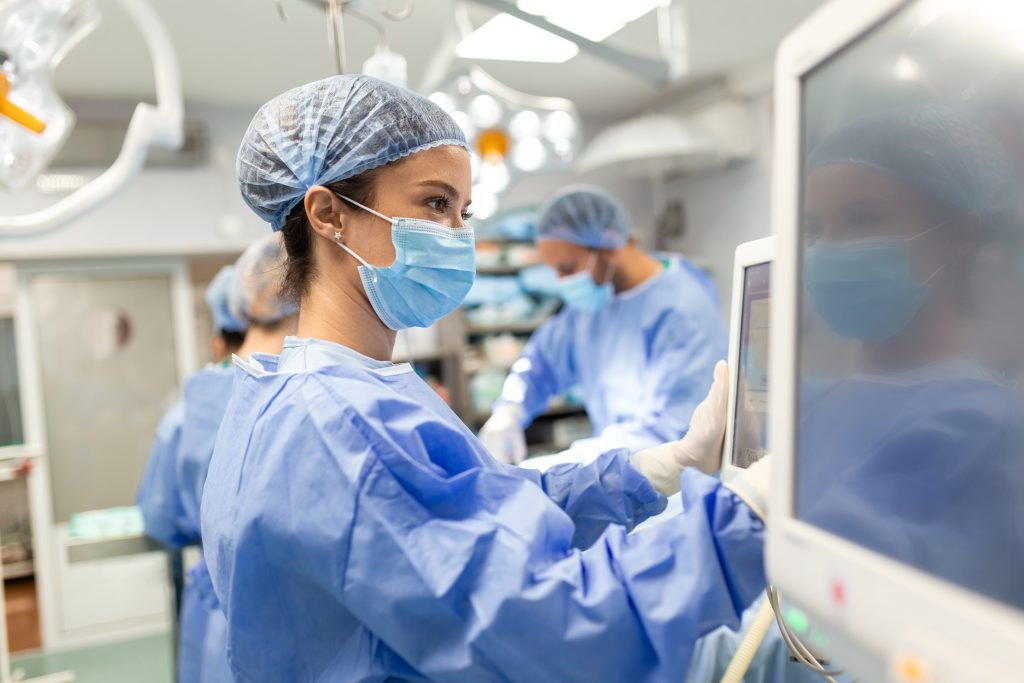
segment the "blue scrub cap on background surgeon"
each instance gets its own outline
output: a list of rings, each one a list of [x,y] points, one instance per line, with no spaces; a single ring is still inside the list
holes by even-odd
[[[890,174],[963,212],[985,215],[1002,210],[1010,199],[1011,166],[1003,150],[986,132],[949,108],[935,104],[863,118],[840,128],[825,138],[811,153],[808,159],[808,170],[828,165],[845,164],[861,166]]]
[[[295,313],[298,309],[298,305],[281,295],[286,269],[286,251],[280,234],[276,233],[249,246],[236,262],[234,282],[229,299],[229,307],[232,315],[238,319],[265,324],[273,324]]]
[[[361,74],[332,77],[295,88],[271,100],[259,109],[240,144],[236,168],[243,200],[262,218],[270,223],[275,231],[282,227],[288,215],[311,187],[347,179],[423,150],[442,145],[456,145],[469,149],[463,132],[447,113],[428,99],[403,88]]]
[[[624,205],[612,194],[598,187],[583,185],[567,187],[551,198],[541,208],[536,230],[537,240],[554,239],[568,242],[594,249],[616,249],[626,245],[631,227],[631,219]]]
[[[247,323],[237,318],[231,313],[229,305],[230,293],[235,281],[235,268],[232,264],[222,268],[217,274],[206,290],[205,295],[205,300],[211,312],[214,331],[218,333],[223,332],[244,333],[247,328]]]

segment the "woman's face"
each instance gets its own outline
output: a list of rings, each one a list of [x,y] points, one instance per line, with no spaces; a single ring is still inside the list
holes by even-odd
[[[427,220],[454,229],[464,228],[470,215],[472,180],[469,154],[464,148],[453,146],[443,146],[422,151],[375,171],[370,208],[390,218],[409,218]],[[340,198],[327,188],[318,186],[307,191],[305,206],[312,229],[320,239],[315,240],[315,278],[329,278],[353,291],[363,292],[358,269],[359,263],[336,245],[336,233],[346,246],[372,265],[386,267],[393,263],[396,255],[389,223],[379,217]]]
[[[421,219],[438,223],[453,229],[464,228],[470,215],[472,180],[469,155],[463,148],[452,146],[444,146],[423,151],[381,169],[375,179],[373,197],[370,207],[385,216]],[[373,265],[387,266],[394,262],[395,252],[389,225],[380,218],[355,206],[343,202],[341,207],[344,241],[349,247]]]

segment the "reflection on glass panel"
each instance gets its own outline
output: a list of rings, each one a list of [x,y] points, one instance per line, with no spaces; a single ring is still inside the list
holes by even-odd
[[[1024,413],[1021,389],[1024,376],[1024,182],[1024,89],[1024,12],[1015,24],[1007,14],[967,11],[977,4],[935,0],[916,3],[808,76],[804,84],[800,377],[797,513],[802,519],[879,553],[1024,610]]]
[[[73,275],[39,275],[32,280],[30,290],[40,348],[46,427],[55,521],[67,521],[73,512],[132,504],[160,416],[174,400],[177,387],[170,279],[167,275],[130,277],[95,274]]]
[[[21,410],[19,381],[17,367],[13,319],[0,319],[0,447],[24,443],[23,424]]]

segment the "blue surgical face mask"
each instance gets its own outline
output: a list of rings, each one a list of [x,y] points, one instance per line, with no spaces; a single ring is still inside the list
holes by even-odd
[[[440,223],[412,218],[391,218],[339,194],[342,199],[390,223],[392,240],[395,247],[395,261],[388,267],[373,266],[340,241],[341,233],[335,233],[336,243],[361,263],[359,270],[363,285],[370,302],[380,319],[391,329],[398,330],[413,327],[429,327],[459,306],[473,285],[476,268],[475,238],[472,229],[452,229]]]
[[[805,255],[804,269],[805,285],[813,307],[836,333],[850,339],[878,342],[892,338],[901,332],[918,313],[926,299],[930,282],[940,271],[941,267],[923,282],[916,281],[910,270],[909,242],[942,227],[944,222],[908,239],[877,239],[844,244],[820,244],[809,248]]]
[[[596,253],[592,252],[591,258],[586,268],[578,273],[565,277],[559,278],[557,282],[557,290],[559,295],[568,306],[573,309],[586,312],[593,312],[599,310],[608,305],[614,294],[613,284],[609,282],[602,285],[597,285],[592,275],[591,268],[596,262]]]

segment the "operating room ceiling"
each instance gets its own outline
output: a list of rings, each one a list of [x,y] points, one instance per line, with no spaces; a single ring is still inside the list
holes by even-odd
[[[186,97],[189,101],[221,105],[253,106],[288,88],[332,73],[323,13],[305,0],[280,0],[289,17],[282,23],[273,0],[151,0],[167,25],[179,53]],[[687,0],[691,70],[686,81],[713,76],[762,61],[771,62],[776,43],[823,0]],[[582,53],[568,62],[558,65],[507,62],[479,62],[493,75],[516,89],[536,94],[566,96],[576,101],[584,116],[599,119],[617,118],[639,112],[659,95],[659,89],[622,69]],[[66,97],[96,99],[142,99],[152,97],[153,87],[148,56],[142,40],[113,0],[98,0],[106,17],[102,26],[66,57],[57,74],[58,87]],[[418,0],[413,17],[403,23],[386,22],[392,47],[408,59],[410,86],[417,86],[453,18],[452,0]],[[610,38],[609,44],[648,55],[658,36],[653,12]],[[345,25],[350,68],[357,68],[372,52],[377,41],[376,31],[350,17]],[[366,0],[365,8],[401,6],[401,0]],[[493,12],[474,9],[471,14],[477,26]]]

